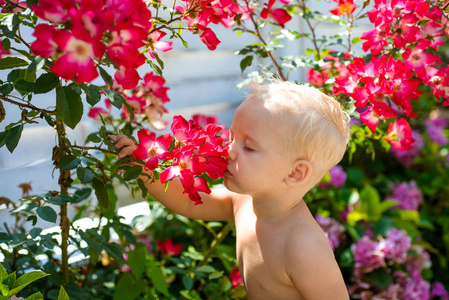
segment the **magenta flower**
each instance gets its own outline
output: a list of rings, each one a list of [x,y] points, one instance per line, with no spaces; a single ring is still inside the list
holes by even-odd
[[[402,118],[397,118],[394,122],[390,123],[388,130],[388,134],[385,140],[389,142],[393,147],[394,149],[399,150],[409,150],[412,148],[414,140],[412,137],[412,131],[410,126],[406,119]]]
[[[236,288],[239,286],[243,286],[243,281],[240,273],[238,269],[234,267],[229,277],[230,277],[232,284],[232,289]]]
[[[410,167],[413,165],[414,161],[415,158],[420,156],[423,148],[424,148],[425,144],[424,140],[420,133],[416,131],[412,131],[412,137],[415,141],[411,149],[405,151],[399,150],[393,149],[395,148],[390,148],[390,153],[401,163],[405,166]]]
[[[261,17],[265,19],[272,17],[275,22],[279,24],[283,29],[286,23],[291,20],[292,17],[290,16],[286,10],[282,8],[278,8],[274,9],[272,8],[276,1],[277,0],[269,0],[268,3],[263,3],[266,7],[262,9],[261,13]]]
[[[132,155],[137,159],[146,160],[145,169],[149,170],[153,170],[157,168],[160,159],[164,159],[171,144],[173,139],[169,134],[163,135],[156,138],[156,134],[145,129],[138,130],[138,135],[139,143],[137,148],[133,151]]]

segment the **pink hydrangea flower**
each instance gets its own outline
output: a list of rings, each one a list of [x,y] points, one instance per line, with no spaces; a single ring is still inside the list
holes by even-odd
[[[339,246],[341,237],[344,231],[344,227],[335,220],[331,218],[325,217],[319,214],[315,215],[315,219],[317,222],[321,227],[325,233],[328,239],[330,245],[333,251],[334,250]]]
[[[444,130],[446,129],[448,125],[448,121],[446,119],[440,118],[432,118],[434,119],[429,119],[425,121],[426,131],[432,141],[441,146],[445,146],[448,145],[449,141],[448,137],[444,134]]]
[[[402,265],[406,261],[408,252],[411,246],[411,238],[407,235],[406,231],[394,229],[388,233],[385,240],[385,248],[384,250],[385,254],[385,258],[392,260]]]
[[[347,176],[342,167],[338,165],[336,165],[329,170],[330,180],[329,182],[322,183],[323,187],[327,187],[330,185],[340,188],[343,187],[346,181]]]
[[[357,277],[364,273],[370,272],[378,268],[386,266],[385,257],[385,249],[386,245],[384,241],[377,242],[373,240],[367,236],[363,236],[358,242],[352,245],[351,249],[354,257],[355,263],[355,273]]]
[[[413,180],[408,183],[404,182],[397,184],[389,183],[389,187],[393,192],[391,195],[387,196],[387,198],[398,201],[398,205],[396,207],[406,210],[417,210],[419,206],[423,201],[422,194],[420,190],[417,186]]]
[[[431,292],[431,297],[440,297],[441,300],[449,300],[449,296],[448,292],[445,288],[443,284],[440,282],[435,282],[433,285]]]

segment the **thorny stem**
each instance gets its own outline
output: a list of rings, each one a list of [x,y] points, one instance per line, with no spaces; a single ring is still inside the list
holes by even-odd
[[[62,255],[61,263],[62,271],[62,278],[63,286],[67,285],[69,281],[68,254],[68,241],[70,225],[70,222],[67,215],[67,203],[60,206],[61,207],[60,214],[61,219],[60,223],[61,231],[61,246],[60,244]],[[63,121],[57,116],[56,124],[56,128],[58,136],[58,149],[53,157],[56,167],[59,167],[59,162],[61,158],[66,154],[66,145],[64,139],[66,138],[66,134]],[[69,170],[64,170],[60,169],[60,174],[58,182],[60,186],[60,194],[68,194],[68,189],[71,185],[71,179]]]
[[[279,65],[272,52],[268,50],[266,50],[267,53],[271,59],[277,70],[280,78],[285,81],[287,80],[282,71],[282,69],[280,65]],[[250,17],[255,29],[256,34],[260,41],[266,46],[268,46],[268,44],[263,38],[259,29],[259,26],[258,26],[253,14],[250,14]]]
[[[56,112],[56,110],[48,110],[39,108],[29,103],[22,103],[0,95],[0,99],[15,105],[19,106],[20,108],[25,107],[33,110],[40,111],[42,112],[51,114]]]
[[[316,35],[314,26],[313,26],[308,18],[304,18],[311,32],[312,36],[312,42],[314,46],[316,52],[317,58],[317,60],[321,60],[321,57],[320,48],[317,43],[317,37]],[[306,12],[306,4],[305,2],[301,0],[297,0],[298,2],[298,4],[304,15]]]

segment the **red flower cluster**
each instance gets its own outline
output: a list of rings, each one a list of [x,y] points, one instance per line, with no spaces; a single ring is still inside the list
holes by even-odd
[[[209,50],[215,50],[217,46],[220,42],[213,31],[207,26],[211,23],[216,24],[220,23],[229,28],[236,24],[234,19],[238,14],[241,20],[248,19],[249,17],[246,7],[240,7],[235,1],[229,0],[181,0],[185,2],[184,6],[176,6],[175,9],[183,15],[183,18],[187,20],[189,28],[199,34],[202,42],[207,46]]]
[[[138,132],[139,143],[137,149],[133,152],[133,156],[137,159],[145,161],[145,168],[148,170],[155,170],[159,165],[159,160],[168,162],[169,166],[160,173],[160,181],[163,183],[176,177],[179,177],[184,189],[184,193],[188,194],[189,198],[197,204],[202,204],[201,198],[198,192],[210,193],[210,190],[205,179],[199,176],[205,173],[212,179],[223,177],[223,172],[226,170],[227,162],[225,158],[228,154],[224,138],[218,134],[225,128],[223,126],[212,123],[207,124],[205,128],[201,127],[192,120],[188,121],[180,116],[174,116],[171,128],[172,134],[166,134],[158,137],[153,133],[143,129]]]
[[[64,79],[79,82],[90,82],[98,76],[96,61],[102,59],[105,54],[118,67],[114,78],[127,89],[135,87],[140,79],[136,69],[144,63],[147,58],[138,50],[146,46],[153,49],[158,48],[164,51],[171,50],[171,43],[159,41],[166,34],[157,32],[149,33],[152,26],[151,19],[152,15],[144,1],[128,0],[79,0],[75,1],[61,0],[41,0],[38,4],[34,4],[30,7],[39,17],[51,23],[37,25],[33,34],[37,39],[31,46],[32,53],[43,57],[52,57],[55,61],[51,67],[51,71]]]
[[[449,105],[449,67],[443,66],[440,58],[435,54],[435,50],[443,43],[442,38],[448,35],[446,18],[442,14],[442,10],[437,7],[431,8],[429,4],[421,0],[408,1],[402,0],[376,0],[374,6],[375,10],[368,12],[369,19],[375,25],[374,29],[362,34],[361,39],[366,40],[362,45],[363,50],[371,53],[371,60],[367,62],[361,58],[354,58],[354,62],[347,66],[350,76],[335,79],[334,94],[345,93],[354,99],[356,107],[365,111],[361,113],[361,119],[370,129],[374,133],[380,119],[386,119],[398,116],[398,108],[407,116],[416,119],[410,100],[418,100],[421,93],[417,89],[421,83],[432,87],[432,94],[438,98],[444,98],[443,105]],[[395,149],[406,150],[411,148],[411,130],[405,118],[390,124],[389,136],[386,140],[390,141]],[[395,56],[397,52],[402,53],[402,57]],[[396,139],[400,139],[400,143],[392,142]],[[397,127],[396,123],[402,124]]]
[[[182,253],[182,244],[173,244],[172,239],[170,238],[168,239],[161,241],[158,238],[157,242],[156,240],[158,248],[164,253],[169,256],[176,256]]]
[[[273,7],[276,1],[277,0],[269,0],[269,2],[268,3],[264,3],[265,8],[261,10],[261,17],[265,19],[269,18],[270,17],[283,28],[284,28],[285,24],[286,23],[292,19],[292,18],[287,11],[283,8],[278,8],[274,9]],[[292,2],[292,0],[281,0],[279,1],[285,4],[288,4]]]
[[[332,0],[338,3],[337,7],[334,8],[330,10],[331,13],[338,16],[344,15],[348,15],[353,13],[355,9],[359,7],[359,6],[354,4],[354,0]]]

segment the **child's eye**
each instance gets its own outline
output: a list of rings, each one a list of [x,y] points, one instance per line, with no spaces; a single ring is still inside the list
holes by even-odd
[[[243,147],[245,151],[251,152],[255,151],[255,150],[249,147],[245,146]]]

